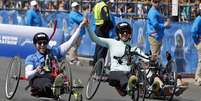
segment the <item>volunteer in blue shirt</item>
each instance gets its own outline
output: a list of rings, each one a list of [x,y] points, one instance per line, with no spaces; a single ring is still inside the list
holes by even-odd
[[[72,10],[69,14],[69,18],[68,29],[68,33],[65,34],[67,34],[71,37],[74,32],[80,23],[82,22],[83,18],[83,14],[80,12],[79,11],[80,6],[78,2],[74,2],[71,4]],[[78,56],[77,53],[77,49],[79,48],[81,41],[82,37],[85,33],[85,29],[82,27],[80,31],[80,35],[76,40],[75,44],[73,44],[73,46],[69,51],[69,55],[70,63],[73,64],[79,64]],[[68,39],[67,37],[66,39]]]
[[[30,2],[30,7],[31,5],[30,9],[26,12],[26,25],[31,26],[42,26],[42,23],[39,12],[39,7],[37,1],[34,0]]]
[[[148,39],[150,43],[150,46],[152,54],[152,59],[154,63],[156,59],[157,59],[160,54],[160,48],[162,44],[162,41],[164,34],[165,27],[166,28],[170,26],[170,22],[169,18],[166,22],[164,22],[164,18],[163,17],[159,11],[160,4],[160,0],[152,0],[151,3],[152,3],[152,7],[150,9],[148,13],[147,26],[147,35],[149,36]]]
[[[192,37],[196,46],[198,50],[198,55],[199,57],[197,69],[195,74],[195,78],[196,84],[197,82],[200,87],[201,85],[201,43],[200,45],[201,37],[201,17],[199,14],[194,21],[193,24],[191,31],[192,33]]]

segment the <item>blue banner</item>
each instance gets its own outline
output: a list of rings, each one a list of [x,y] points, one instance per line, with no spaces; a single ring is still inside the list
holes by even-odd
[[[40,32],[44,32],[50,35],[54,29],[46,27],[52,27],[55,18],[57,19],[58,23],[57,27],[58,29],[54,37],[54,41],[49,42],[52,45],[58,45],[62,43],[64,37],[64,33],[67,33],[68,21],[68,13],[58,12],[49,13],[46,15],[41,15],[41,19],[44,27],[18,26],[21,25],[25,25],[26,23],[24,15],[20,14],[16,11],[0,11],[0,23],[4,23],[0,25],[0,56],[6,56],[10,57],[13,56],[18,55],[24,58],[31,53],[35,52],[32,42],[32,38],[35,33]],[[174,60],[175,60],[177,67],[177,71],[180,72],[194,73],[197,67],[198,59],[197,50],[193,44],[192,35],[190,31],[191,27],[191,24],[181,23],[173,23],[170,28],[165,30],[165,34],[162,45],[161,52],[162,61],[165,66],[166,63],[165,52],[168,51],[172,54]],[[124,19],[117,17],[113,17],[114,22],[117,23],[121,21],[126,21],[130,23],[133,28],[132,43],[133,46],[137,46],[146,52],[150,51],[149,42],[147,41],[146,30],[146,20],[132,20]],[[88,34],[84,34],[81,43],[81,45],[78,50],[78,54],[84,56],[94,56],[95,44],[89,37]],[[95,26],[93,16],[89,16],[91,24],[92,29],[95,30]],[[112,30],[110,34],[111,37],[115,38],[116,34],[115,35],[115,30]]]

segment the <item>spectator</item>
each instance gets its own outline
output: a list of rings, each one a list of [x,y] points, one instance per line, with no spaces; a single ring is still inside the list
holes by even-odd
[[[137,7],[138,7],[138,11],[137,11],[139,19],[140,18],[144,18],[144,12],[143,5],[142,4],[138,4]]]
[[[65,11],[65,7],[64,9],[65,6],[65,4],[64,0],[59,0],[58,6],[58,10],[61,11]]]
[[[39,13],[39,9],[38,2],[34,0],[30,2],[30,6],[31,6],[27,12],[26,13],[26,24],[29,26],[42,26],[42,22],[40,17],[41,17]]]
[[[72,10],[69,14],[69,20],[68,29],[68,33],[66,33],[70,35],[70,38],[74,32],[77,28],[78,25],[82,22],[83,18],[83,14],[80,13],[79,10],[80,5],[76,2],[74,2],[71,4]],[[80,62],[78,58],[77,51],[77,50],[80,45],[81,39],[82,39],[82,35],[86,34],[85,33],[85,29],[83,28],[81,28],[80,35],[76,40],[76,41],[71,48],[70,47],[69,54],[70,64],[77,64],[77,66]]]
[[[166,20],[168,21],[164,23],[164,19],[160,12],[159,11],[160,0],[152,0],[151,3],[152,1],[152,6],[148,13],[147,26],[147,35],[149,36],[148,39],[150,43],[151,52],[152,54],[151,59],[153,63],[156,62],[157,59],[160,54],[160,49],[162,44],[162,40],[164,35],[164,29],[170,26],[170,20]]]
[[[52,3],[51,1],[47,3],[47,7],[46,10],[48,11],[52,11],[54,9],[53,5],[53,1]]]
[[[29,3],[27,1],[23,1],[22,5],[22,9],[27,10],[29,7]]]
[[[195,80],[198,85],[201,86],[201,42],[200,44],[201,36],[201,15],[199,14],[198,14],[196,18],[193,23],[193,25],[191,31],[193,33],[193,37],[192,35],[195,44],[198,50],[198,55],[199,57],[197,69],[195,75]],[[201,9],[199,9],[199,12],[200,14],[201,10]]]
[[[181,13],[182,21],[187,22],[189,21],[190,13],[191,8],[189,4],[188,0],[186,0],[185,3],[185,5],[184,5]]]
[[[105,38],[109,38],[109,31],[113,28],[113,24],[110,18],[110,13],[109,9],[113,0],[102,0],[98,2],[94,7],[93,12],[95,20],[96,27],[95,32],[97,35],[97,36]],[[95,64],[98,59],[103,58],[105,59],[107,52],[107,48],[101,46],[96,44],[95,52],[94,55],[94,59],[93,64]]]

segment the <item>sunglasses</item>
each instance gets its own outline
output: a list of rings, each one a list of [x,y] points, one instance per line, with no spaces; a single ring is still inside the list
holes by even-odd
[[[40,45],[44,44],[42,45],[47,45],[49,43],[46,41],[40,41],[36,42]]]
[[[129,31],[121,31],[120,34],[122,35],[130,35],[132,33]],[[127,34],[125,34],[125,33],[126,33]]]

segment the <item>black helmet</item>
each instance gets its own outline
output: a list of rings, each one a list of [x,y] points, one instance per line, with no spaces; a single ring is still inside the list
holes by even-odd
[[[35,34],[33,38],[33,43],[35,44],[40,40],[47,40],[45,41],[49,42],[49,38],[48,35],[42,32],[38,32],[40,33]]]
[[[129,23],[127,22],[119,22],[116,26],[116,32],[118,37],[118,41],[120,38],[119,34],[125,32],[128,34],[132,34],[132,29]]]

